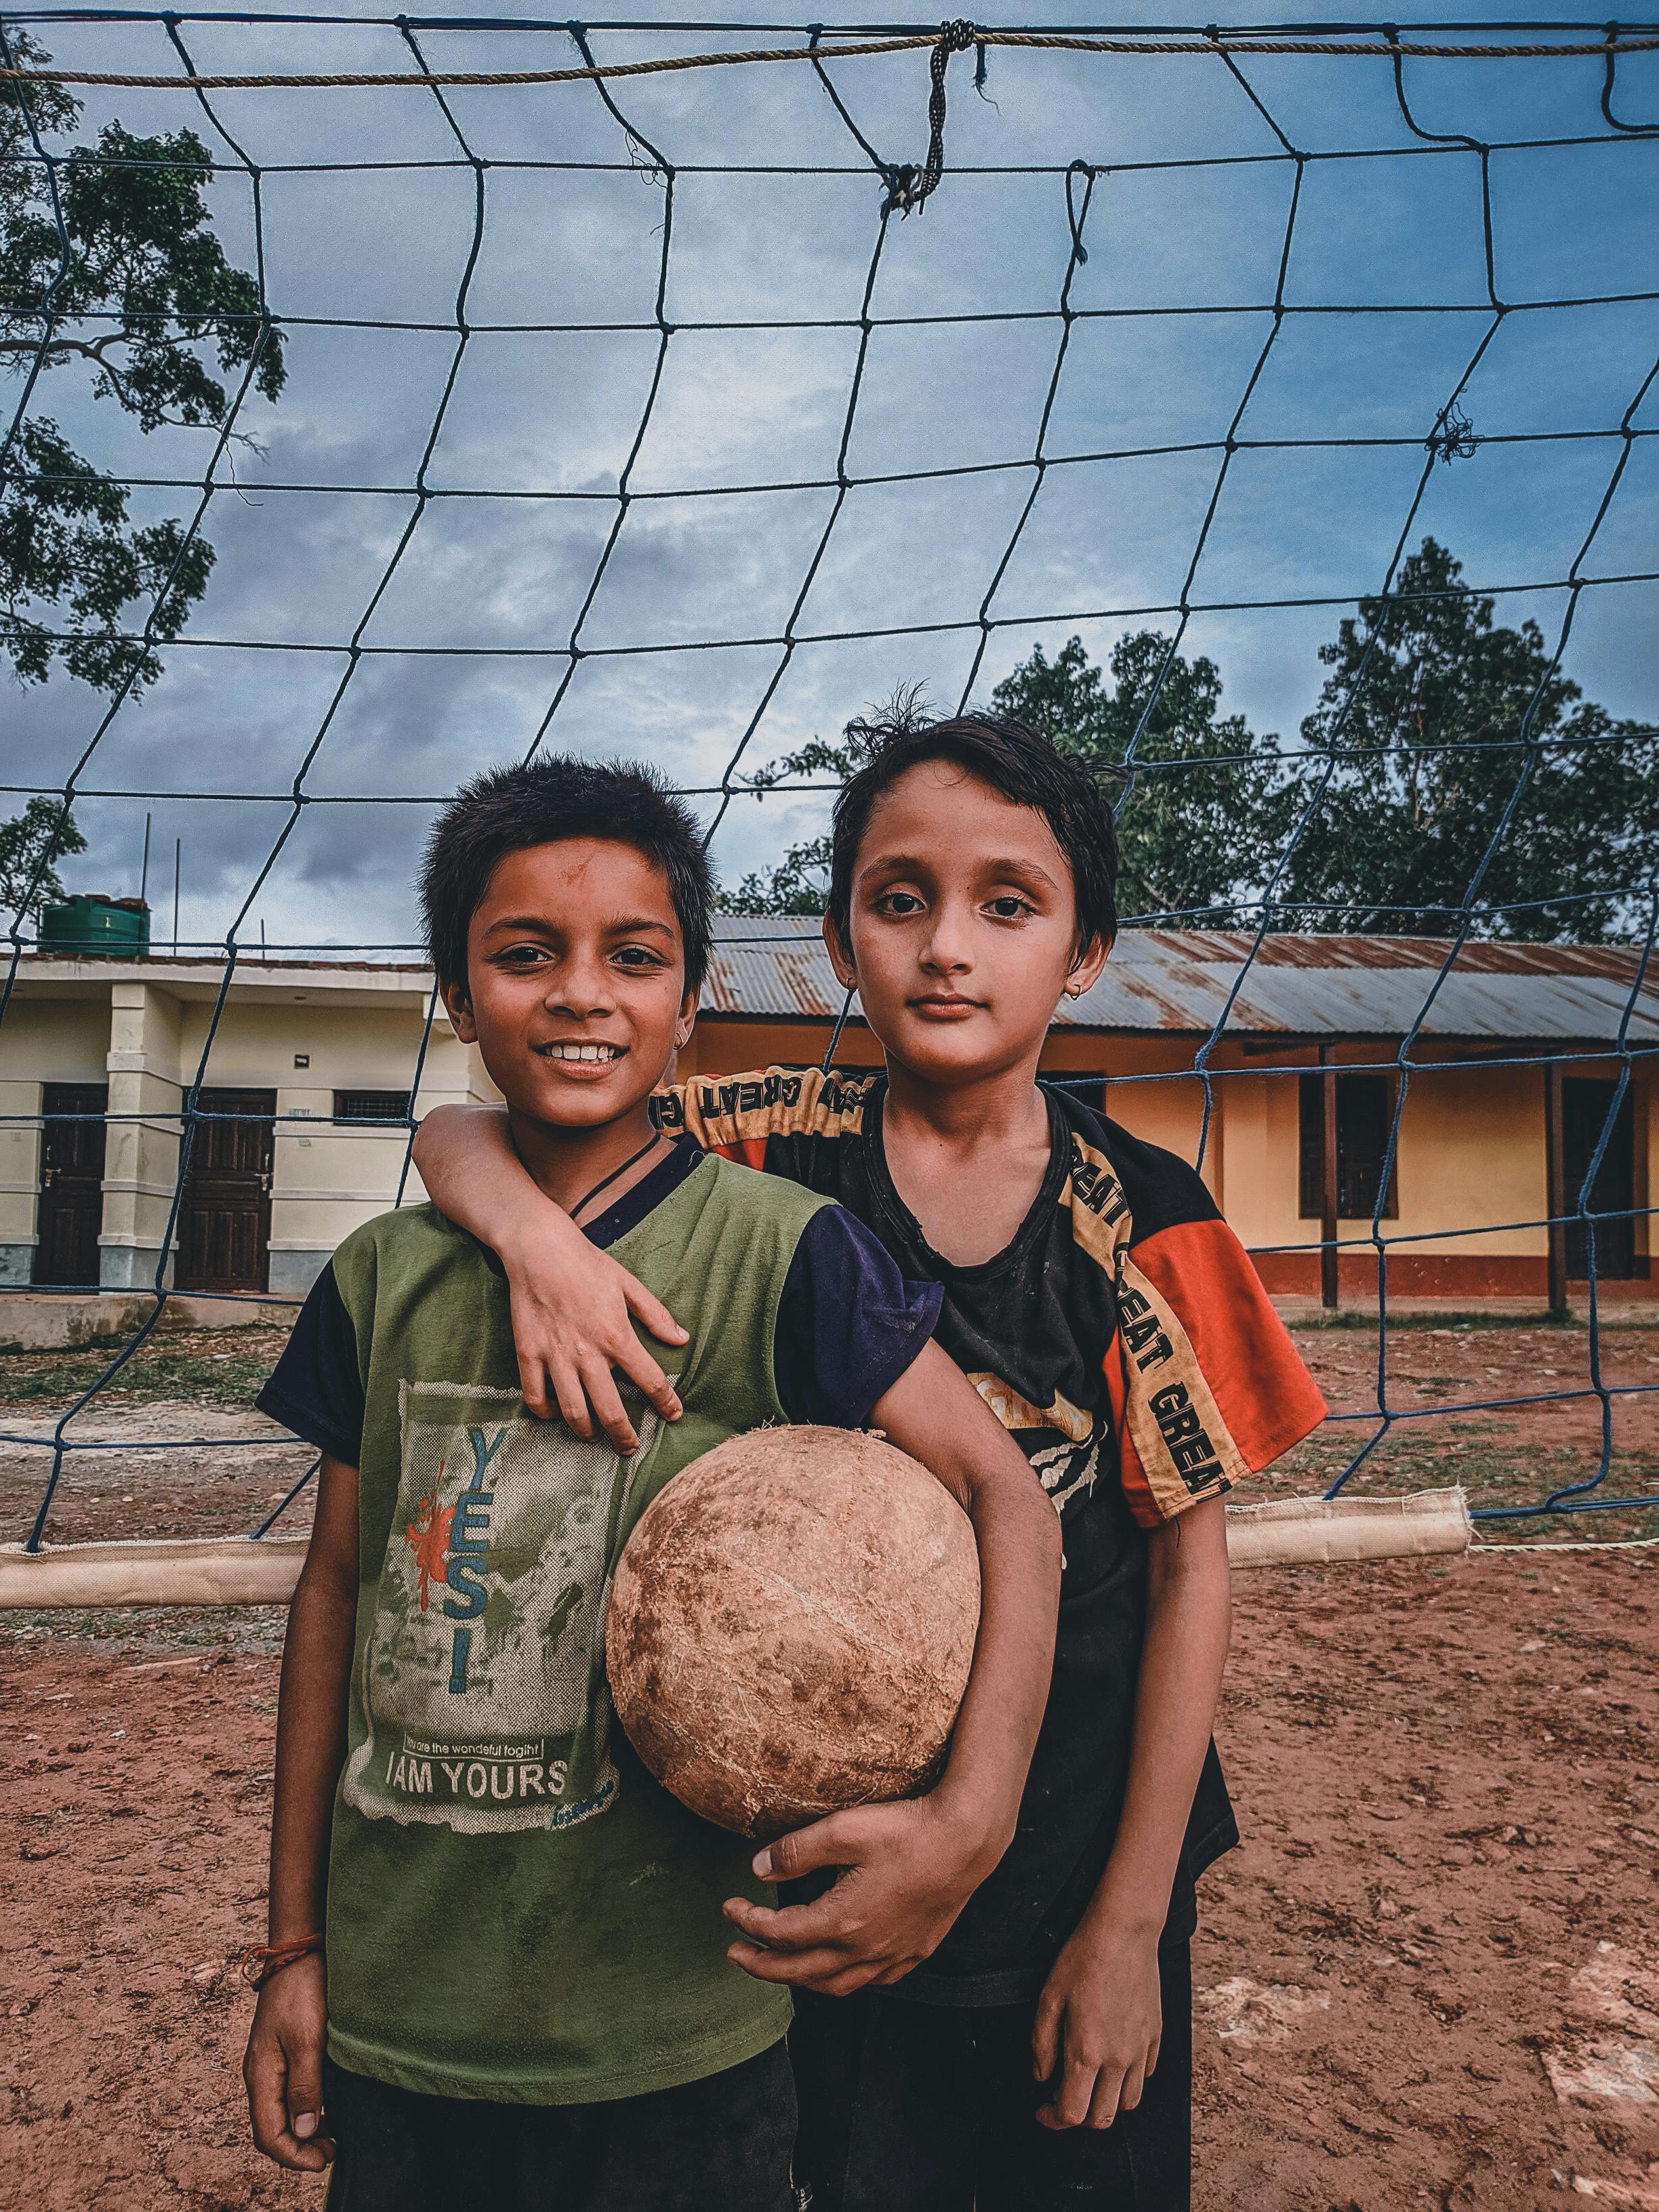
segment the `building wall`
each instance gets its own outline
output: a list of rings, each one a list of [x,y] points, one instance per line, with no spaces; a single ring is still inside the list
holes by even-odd
[[[1548,1209],[1544,1069],[1510,1064],[1500,1047],[1461,1060],[1450,1046],[1419,1045],[1414,1057],[1439,1064],[1413,1068],[1400,1121],[1396,1162],[1397,1215],[1382,1221],[1390,1291],[1398,1295],[1543,1297],[1547,1290]],[[1310,1293],[1318,1288],[1318,1251],[1261,1249],[1318,1245],[1320,1222],[1300,1214],[1298,1101],[1296,1074],[1262,1073],[1217,1085],[1225,1097],[1228,1218],[1254,1251],[1264,1278],[1275,1291]],[[1649,1206],[1659,1155],[1659,1097],[1651,1067],[1637,1064],[1633,1204]],[[1375,1296],[1378,1273],[1370,1218],[1340,1222],[1340,1285],[1344,1294]],[[1641,1296],[1651,1245],[1651,1224],[1638,1216],[1636,1224],[1637,1282],[1609,1288],[1611,1296]],[[1383,1047],[1339,1047],[1335,1065],[1376,1064],[1391,1056]],[[1563,1062],[1563,1073],[1608,1079],[1612,1062]]]
[[[9,1118],[0,1123],[0,1286],[25,1285],[31,1279],[37,1236],[38,1200],[40,1178],[41,1134],[39,1126],[9,1117],[38,1115],[41,1107],[43,1085],[39,1082],[0,1076],[0,1114]]]
[[[336,1089],[400,1089],[410,1084],[422,1024],[413,1018],[377,1013],[367,1020],[354,1012],[319,1008],[308,1024],[310,1069],[290,1072],[278,1090],[270,1273],[270,1289],[298,1295],[308,1288],[330,1255],[352,1230],[399,1202],[409,1205],[424,1202],[425,1190],[411,1163],[404,1176],[410,1132],[395,1127],[329,1123]],[[447,1023],[434,1028],[422,1066],[415,1109],[417,1119],[439,1105],[497,1097],[473,1048],[462,1045]],[[307,1119],[325,1125],[310,1131],[294,1125]]]
[[[426,1020],[425,999],[413,991],[390,1006],[343,1005],[325,988],[228,1003],[214,1037],[204,1079],[211,1086],[274,1090],[277,1120],[272,1174],[269,1285],[273,1293],[303,1295],[337,1245],[356,1227],[399,1202],[416,1205],[426,1194],[413,1168],[404,1176],[410,1133],[396,1127],[331,1123],[336,1090],[409,1091],[415,1079]],[[416,1116],[441,1103],[496,1096],[473,1048],[462,1045],[441,1012],[434,1019],[419,1072]],[[199,1060],[211,1008],[199,1003],[185,1008],[185,1054],[192,1069]],[[307,1120],[320,1125],[313,1130],[295,1126]]]
[[[1540,1295],[1546,1287],[1545,1173],[1542,1071],[1465,1064],[1413,1071],[1400,1121],[1395,1181],[1399,1211],[1382,1220],[1390,1289],[1400,1295]],[[1318,1289],[1320,1221],[1300,1213],[1299,1077],[1316,1063],[1310,1049],[1262,1062],[1231,1046],[1217,1062],[1227,1164],[1226,1212],[1272,1289],[1309,1293]],[[1340,1285],[1345,1293],[1376,1294],[1377,1269],[1370,1218],[1339,1221]],[[1333,1064],[1375,1066],[1392,1056],[1381,1044],[1340,1046]]]

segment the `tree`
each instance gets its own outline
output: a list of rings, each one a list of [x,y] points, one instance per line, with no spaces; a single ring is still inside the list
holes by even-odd
[[[1306,927],[1443,936],[1455,928],[1492,838],[1503,830],[1475,896],[1477,934],[1539,940],[1626,937],[1646,914],[1635,892],[1650,878],[1659,848],[1659,734],[1583,702],[1578,686],[1555,671],[1538,624],[1495,625],[1493,601],[1462,584],[1461,563],[1427,538],[1387,600],[1367,600],[1320,653],[1330,673],[1303,732],[1315,778],[1329,777],[1290,857],[1281,896],[1306,903]]]
[[[1209,659],[1184,660],[1158,633],[1142,632],[1121,641],[1111,656],[1112,690],[1075,635],[1050,662],[1038,646],[993,693],[994,708],[1049,735],[1059,748],[1108,775],[1119,775],[1162,671],[1163,682],[1135,754],[1129,799],[1119,822],[1121,860],[1119,907],[1140,917],[1178,915],[1188,925],[1223,926],[1239,918],[1239,902],[1260,880],[1289,820],[1289,801],[1272,739],[1257,738],[1240,716],[1220,716],[1221,678]],[[793,846],[772,869],[745,875],[737,890],[720,895],[724,911],[744,914],[820,914],[825,903],[830,841],[824,836]],[[753,781],[763,789],[793,774],[842,780],[866,757],[856,722],[839,742],[817,738],[762,771]],[[920,719],[926,707],[919,690],[911,689],[879,712],[882,722]]]
[[[45,907],[62,900],[66,892],[54,865],[58,860],[86,850],[86,840],[63,801],[41,795],[29,799],[21,813],[0,823],[0,912],[18,922],[29,919],[39,925]]]
[[[213,173],[208,147],[190,130],[143,138],[111,122],[91,147],[74,146],[49,169],[34,148],[74,131],[82,106],[61,85],[12,82],[0,88],[0,356],[19,375],[44,377],[77,365],[90,374],[94,397],[115,401],[147,434],[165,424],[198,428],[222,425],[232,403],[203,353],[210,349],[220,372],[275,399],[286,380],[281,337],[263,314],[255,279],[231,264],[213,231],[205,193]],[[71,673],[106,692],[154,683],[161,665],[154,649],[122,641],[123,611],[135,602],[150,601],[149,635],[163,642],[174,639],[204,590],[215,556],[210,544],[173,518],[140,526],[130,519],[126,486],[78,454],[50,417],[26,414],[0,447],[0,607],[4,617],[3,648],[20,681],[44,681],[57,657]],[[52,58],[27,33],[0,23],[0,53],[9,66],[46,67]],[[54,617],[76,634],[62,645],[53,638]]]
[[[827,835],[793,845],[772,868],[745,873],[736,890],[718,891],[715,903],[720,911],[738,915],[822,915],[827,904],[830,841]],[[851,729],[841,740],[829,741],[815,737],[804,747],[770,763],[755,774],[750,787],[761,791],[774,788],[789,775],[811,775],[825,781],[842,781],[860,765],[861,755]]]
[[[995,708],[1047,732],[1064,751],[1133,781],[1120,813],[1121,906],[1128,915],[1218,927],[1255,919],[1259,897],[1272,885],[1273,927],[1443,936],[1455,930],[1473,895],[1474,933],[1535,940],[1626,939],[1644,929],[1659,835],[1659,731],[1609,715],[1554,668],[1537,624],[1497,625],[1492,599],[1470,591],[1453,556],[1427,538],[1387,599],[1366,600],[1319,653],[1328,672],[1317,708],[1301,725],[1306,757],[1293,762],[1237,715],[1221,714],[1222,678],[1207,658],[1183,659],[1153,631],[1121,639],[1103,672],[1073,636],[1050,661],[1039,646],[992,694]],[[821,912],[830,845],[822,838],[793,847],[774,869],[749,875],[723,902],[728,912]],[[855,726],[848,741],[812,743],[763,773],[760,784],[800,773],[843,777],[859,764]]]
[[[827,906],[830,840],[827,836],[792,846],[781,861],[769,869],[745,873],[735,889],[718,890],[715,902],[718,911],[738,915],[822,915]]]
[[[1222,680],[1215,665],[1205,656],[1186,660],[1158,632],[1141,631],[1121,639],[1109,655],[1110,684],[1074,635],[1050,662],[1039,645],[992,694],[995,708],[1049,734],[1058,747],[1106,773],[1124,775],[1128,795],[1119,813],[1120,908],[1143,920],[1168,917],[1188,926],[1224,927],[1243,919],[1242,903],[1263,880],[1289,827],[1289,798],[1273,738],[1256,736],[1240,714],[1221,714]]]

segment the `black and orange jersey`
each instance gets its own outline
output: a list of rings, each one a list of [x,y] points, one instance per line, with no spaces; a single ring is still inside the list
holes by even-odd
[[[1026,1218],[1004,1251],[975,1266],[954,1267],[932,1249],[889,1176],[880,1131],[886,1079],[775,1067],[747,1076],[695,1078],[663,1099],[664,1126],[685,1128],[704,1146],[834,1197],[875,1232],[908,1279],[940,1283],[945,1297],[936,1335],[1024,1451],[1060,1516],[1065,1563],[1053,1685],[1013,1845],[928,1965],[898,1987],[927,2002],[1014,2002],[1031,1991],[1081,1913],[1104,1866],[1121,1810],[1145,1619],[1146,1533],[1266,1467],[1318,1425],[1326,1409],[1243,1250],[1195,1170],[1063,1091],[1045,1086],[1052,1136],[1049,1169]],[[1237,1834],[1213,1753],[1196,1802],[1170,1923],[1170,1938],[1191,1932],[1193,1876]]]

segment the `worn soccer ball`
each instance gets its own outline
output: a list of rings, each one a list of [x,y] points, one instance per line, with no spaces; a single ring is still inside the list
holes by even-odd
[[[811,1425],[754,1430],[701,1456],[671,1480],[635,1527],[615,1574],[607,1622],[607,1666],[615,1707],[629,1740],[649,1771],[696,1813],[726,1829],[765,1841],[836,1809],[912,1795],[939,1772],[969,1675],[981,1608],[978,1560],[971,1522],[940,1485],[910,1457],[872,1436]]]

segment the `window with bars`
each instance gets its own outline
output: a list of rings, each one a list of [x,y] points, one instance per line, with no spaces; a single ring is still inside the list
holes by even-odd
[[[1344,1220],[1364,1220],[1373,1217],[1393,1116],[1393,1079],[1383,1073],[1339,1073],[1336,1078],[1338,1217]],[[1319,1219],[1322,1214],[1324,1173],[1324,1075],[1309,1073],[1299,1081],[1299,1215],[1304,1218]],[[1387,1219],[1398,1217],[1398,1171],[1396,1161],[1380,1213]]]
[[[410,1113],[410,1093],[402,1090],[337,1090],[334,1093],[334,1118],[337,1121],[404,1124]]]

